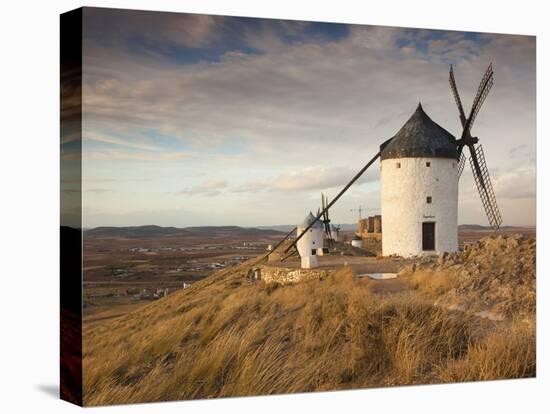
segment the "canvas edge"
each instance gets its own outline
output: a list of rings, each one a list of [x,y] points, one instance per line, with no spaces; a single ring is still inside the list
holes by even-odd
[[[83,402],[82,357],[82,205],[82,44],[83,9],[79,8],[60,15],[60,225],[60,389],[60,399],[82,406]]]

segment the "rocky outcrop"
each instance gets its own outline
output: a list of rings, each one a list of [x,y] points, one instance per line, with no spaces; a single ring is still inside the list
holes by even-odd
[[[511,235],[488,236],[473,244],[467,245],[462,252],[452,253],[445,253],[420,263],[407,266],[400,271],[399,276],[411,276],[411,281],[416,279],[419,289],[423,290],[423,283],[427,285],[437,282],[439,296],[436,303],[459,309],[467,309],[476,312],[485,312],[498,319],[518,314],[534,313],[536,305],[536,240],[517,234]],[[432,289],[432,294],[437,290]]]

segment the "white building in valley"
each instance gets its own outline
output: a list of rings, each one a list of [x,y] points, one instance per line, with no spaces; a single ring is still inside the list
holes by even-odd
[[[356,235],[356,237],[355,235],[351,241],[351,246],[359,248],[362,248],[363,244],[362,238],[361,237]]]
[[[458,251],[457,211],[458,205],[458,191],[457,148],[454,136],[430,119],[419,103],[417,110],[396,135],[381,146],[381,210],[384,229],[382,236],[382,255],[397,255],[407,257],[417,255]]]
[[[299,241],[296,246],[301,258],[301,268],[313,268],[318,266],[318,262],[316,253],[318,248],[322,248],[324,241],[324,228],[321,221],[317,221]],[[303,223],[297,226],[297,237],[316,219],[311,212],[310,212],[303,221]]]

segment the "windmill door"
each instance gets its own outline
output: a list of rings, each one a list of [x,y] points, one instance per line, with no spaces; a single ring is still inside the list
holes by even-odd
[[[422,251],[430,251],[435,250],[435,222],[422,222]]]

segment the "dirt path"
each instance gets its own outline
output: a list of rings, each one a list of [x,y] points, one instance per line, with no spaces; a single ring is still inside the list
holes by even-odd
[[[414,262],[412,259],[394,258],[383,258],[359,256],[349,256],[327,255],[325,256],[318,256],[319,266],[317,269],[336,269],[345,266],[351,266],[357,274],[370,273],[396,273],[404,266]],[[292,258],[281,262],[272,262],[265,264],[266,266],[290,268],[301,268],[300,260],[296,258]]]

